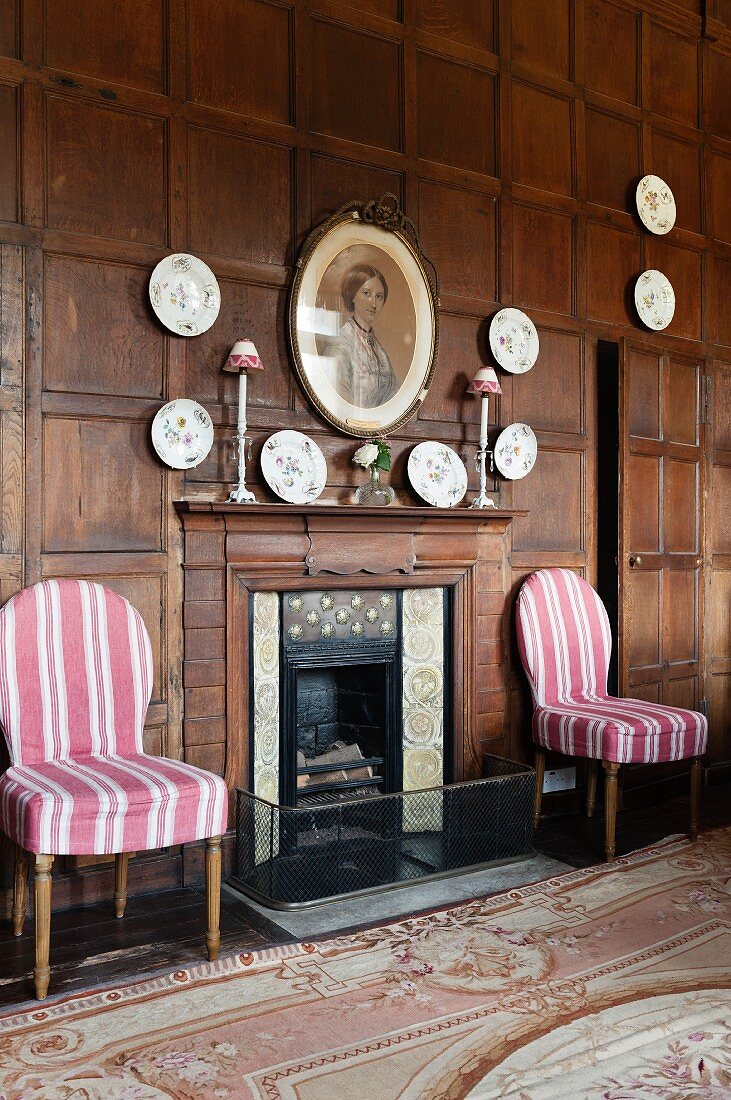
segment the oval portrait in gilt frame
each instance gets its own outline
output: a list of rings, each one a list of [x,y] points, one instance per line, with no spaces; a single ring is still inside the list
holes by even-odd
[[[345,205],[309,235],[298,259],[289,302],[290,343],[296,372],[309,399],[328,422],[346,434],[358,437],[386,435],[410,419],[424,400],[433,376],[438,348],[438,284],[435,270],[421,251],[413,224],[404,216],[394,195],[386,195],[366,205],[354,202]]]

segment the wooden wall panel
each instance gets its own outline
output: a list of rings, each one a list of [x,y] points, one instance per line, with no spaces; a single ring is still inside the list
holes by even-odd
[[[316,153],[312,153],[310,161],[311,225],[319,224],[341,206],[352,200],[367,201],[384,193],[392,193],[403,203],[403,174],[369,165]]]
[[[166,43],[165,8],[156,0],[119,0],[114,6],[113,17],[106,0],[45,0],[46,26],[44,61],[46,65],[69,72],[93,77],[113,83],[144,89],[151,92],[164,93],[166,88]]]
[[[708,159],[708,192],[707,215],[709,223],[709,230],[715,238],[731,244],[731,205],[728,201],[728,196],[731,192],[731,156],[726,156],[719,153],[710,153]]]
[[[419,419],[462,423],[466,408],[472,409],[474,401],[465,391],[480,364],[483,344],[471,318],[442,313],[440,320],[440,345],[444,350],[444,357],[427,396],[419,412]]]
[[[235,339],[255,339],[265,370],[249,377],[247,404],[250,410],[265,407],[284,409],[289,408],[294,380],[287,361],[286,338],[286,292],[278,287],[252,285],[239,281],[220,279],[222,304],[217,323],[195,340],[186,342],[186,389],[201,401],[230,406],[234,410],[238,400],[238,376],[221,371]],[[235,431],[236,419],[235,410],[231,422]]]
[[[529,517],[514,521],[513,547],[521,551],[574,551],[583,547],[584,539],[582,454],[572,450],[549,450],[541,446],[541,438],[539,433],[539,455],[536,461],[541,467],[541,479],[529,477],[514,483],[513,507],[529,509]]]
[[[650,34],[650,66],[649,83],[646,89],[647,105],[652,111],[693,127],[699,124],[699,74],[697,41],[682,36],[657,23],[652,22]]]
[[[312,128],[315,132],[331,135],[383,149],[400,150],[402,145],[401,55],[399,45],[394,41],[355,31],[347,27],[313,18],[310,25],[311,46],[310,91]],[[358,73],[358,80],[353,79],[353,73]]]
[[[637,181],[640,174],[640,127],[638,123],[602,111],[587,109],[585,117],[586,133],[586,196],[588,201],[619,210],[632,209]]]
[[[709,260],[707,308],[708,312],[708,338],[714,343],[727,346],[731,345],[731,315],[728,308],[728,304],[731,299],[731,259],[727,259],[721,256],[711,256]]]
[[[515,82],[512,91],[512,128],[513,180],[546,191],[567,195],[574,194],[572,102],[565,98],[550,94],[534,86]]]
[[[121,547],[137,551],[162,549],[161,510],[163,474],[149,444],[149,427],[145,422],[47,417],[44,426],[44,472],[45,480],[43,548],[46,553],[77,551],[114,551]]]
[[[290,7],[264,0],[219,0],[212,5],[202,0],[187,0],[189,45],[188,94],[190,99],[209,106],[273,122],[287,124],[292,122],[294,113],[293,86],[293,12]]]
[[[683,141],[661,131],[653,130],[651,142],[652,152],[652,171],[666,181],[673,180],[672,188],[677,208],[676,226],[698,233],[702,233],[702,148],[695,142]]]
[[[640,18],[638,13],[604,0],[585,0],[584,11],[585,76],[587,87],[604,95],[631,104],[639,102],[640,78]]]
[[[18,46],[19,0],[8,0],[0,6],[0,56],[18,57]]]
[[[728,108],[729,98],[729,88],[731,84],[731,56],[728,52],[722,53],[716,50],[710,50],[708,56],[707,95],[707,111],[706,124],[712,133],[726,140],[731,140],[731,113]]]
[[[491,302],[498,300],[496,262],[496,199],[483,193],[449,187],[435,181],[421,179],[419,183],[419,221],[421,246],[438,269],[441,293]]]
[[[696,340],[701,340],[702,302],[698,291],[702,280],[702,257],[700,252],[671,244],[668,237],[651,236],[646,239],[645,258],[644,267],[662,271],[670,281],[674,289],[676,301],[675,313],[668,329],[674,334]]]
[[[165,339],[159,327],[150,325],[147,295],[150,273],[147,267],[107,263],[50,253],[45,256],[44,281],[44,327],[47,334],[44,350],[44,388],[48,390],[96,394],[111,394],[160,399],[163,394],[165,367]]]
[[[189,131],[189,185],[190,209],[189,222],[190,246],[194,253],[215,254],[246,262],[280,265],[287,263],[292,231],[292,152],[287,146],[252,140],[218,131],[206,131],[193,128]],[[259,214],[264,207],[268,213],[264,221]]]
[[[17,92],[15,88],[0,84],[0,220],[14,222],[18,216],[18,198],[19,176],[18,167]]]
[[[511,55],[513,60],[554,76],[567,80],[571,79],[573,44],[571,6],[570,0],[513,0],[511,7]]]
[[[495,10],[497,6],[495,0],[461,0],[460,4],[448,5],[441,0],[417,0],[416,25],[425,31],[483,50],[493,51],[495,47]]]
[[[584,430],[586,399],[584,379],[583,342],[578,334],[539,328],[540,356],[531,371],[529,384],[520,384],[517,379],[512,396],[512,420],[529,423],[535,430],[561,433],[580,437]]]
[[[48,154],[47,179],[47,215],[49,227],[85,234],[162,245],[166,238],[166,206],[165,124],[163,120],[49,95],[46,102]]]
[[[419,50],[417,57],[417,154],[424,159],[490,176],[496,175],[496,91],[494,74],[475,67],[457,63]]]
[[[587,313],[589,317],[616,324],[633,326],[637,324],[633,295],[634,282],[642,271],[641,260],[640,238],[638,234],[590,222],[587,227],[586,271],[587,289]]]
[[[514,297],[525,306],[561,314],[570,314],[574,312],[575,295],[574,278],[574,221],[570,216],[533,206],[522,205],[516,202],[513,207],[513,232],[512,236]]]

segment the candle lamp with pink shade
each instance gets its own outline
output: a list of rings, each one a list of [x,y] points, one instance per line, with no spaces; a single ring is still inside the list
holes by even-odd
[[[253,493],[245,488],[245,474],[247,431],[246,411],[247,395],[247,374],[249,370],[264,370],[263,364],[253,342],[249,340],[238,340],[234,345],[223,367],[224,371],[239,374],[239,389],[237,433],[238,483],[228,496],[228,502],[243,503],[255,503],[256,499]]]
[[[481,398],[481,417],[479,446],[476,457],[476,466],[480,475],[480,493],[471,503],[470,508],[478,508],[495,507],[495,502],[487,496],[486,458],[488,453],[488,422],[489,394],[501,394],[502,390],[494,369],[489,366],[481,366],[468,387],[466,392],[473,395],[479,394]]]

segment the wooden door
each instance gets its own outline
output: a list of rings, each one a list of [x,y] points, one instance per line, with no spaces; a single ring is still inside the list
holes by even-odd
[[[731,362],[715,361],[711,374],[711,415],[708,428],[707,503],[706,599],[705,640],[706,696],[708,700],[709,734],[708,759],[712,767],[731,760]]]
[[[695,709],[703,705],[701,650],[702,599],[703,475],[702,450],[705,381],[702,362],[657,350],[635,347],[625,342],[620,367],[619,694]]]

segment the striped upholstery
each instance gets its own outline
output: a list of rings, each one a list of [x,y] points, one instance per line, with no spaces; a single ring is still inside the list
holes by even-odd
[[[223,779],[189,765],[143,754],[143,724],[152,689],[152,657],[149,638],[140,614],[123,598],[102,586],[81,580],[43,581],[16,595],[0,611],[0,722],[8,744],[11,766],[0,780],[0,828],[27,851],[51,854],[98,854],[161,847],[221,834],[226,827],[227,793]]]
[[[523,583],[517,603],[517,631],[520,656],[532,690],[534,709],[532,728],[535,743],[568,754],[616,762],[660,762],[698,756],[705,751],[707,740],[707,719],[700,713],[632,699],[619,699],[607,696],[607,672],[611,650],[611,633],[604,605],[589,584],[567,569],[544,569],[533,574]]]

